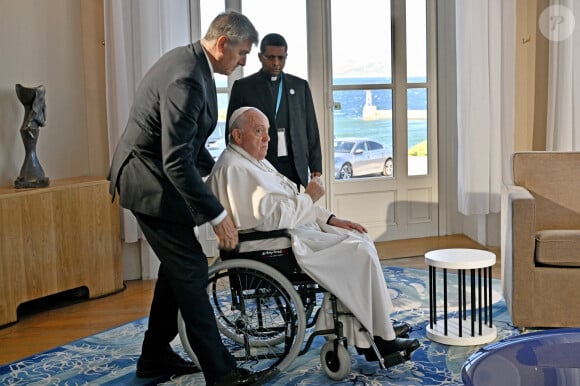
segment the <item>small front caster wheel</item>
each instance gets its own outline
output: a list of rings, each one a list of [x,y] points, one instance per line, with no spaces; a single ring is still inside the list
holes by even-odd
[[[343,344],[338,344],[336,352],[334,350],[335,346],[334,341],[330,340],[324,344],[321,350],[320,355],[322,367],[329,378],[338,381],[345,379],[351,372],[351,358],[349,352]]]

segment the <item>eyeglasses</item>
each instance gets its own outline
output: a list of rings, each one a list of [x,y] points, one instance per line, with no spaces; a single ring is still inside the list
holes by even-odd
[[[277,59],[277,60],[281,61],[285,61],[287,57],[287,55],[278,55],[280,56],[272,55],[265,55],[261,54],[261,56],[265,59],[269,61],[273,61]]]

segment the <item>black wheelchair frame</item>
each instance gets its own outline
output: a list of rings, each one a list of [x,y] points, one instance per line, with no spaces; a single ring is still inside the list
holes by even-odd
[[[328,339],[321,349],[320,356],[322,367],[329,378],[340,381],[351,373],[351,359],[347,339],[343,334],[342,316],[354,317],[351,313],[339,312],[337,297],[329,293],[334,328],[312,331],[303,346],[307,329],[313,328],[321,311],[317,296],[328,292],[301,270],[290,247],[282,249],[245,252],[241,253],[238,246],[234,251],[220,251],[220,259],[209,267],[208,292],[222,339],[240,366],[255,371],[276,367],[281,371],[285,371],[295,358],[308,352],[317,336],[324,336]],[[265,232],[239,233],[239,242],[281,238],[292,239],[287,229]],[[198,361],[189,344],[183,320],[180,315],[178,327],[182,345],[193,361]],[[371,335],[367,332],[371,346],[375,352],[382,369],[387,368]]]

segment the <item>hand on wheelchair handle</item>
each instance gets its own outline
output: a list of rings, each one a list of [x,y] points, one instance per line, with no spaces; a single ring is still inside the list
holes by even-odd
[[[306,194],[310,195],[313,201],[314,202],[318,201],[325,193],[325,190],[322,184],[320,177],[315,177],[311,179],[306,188],[305,191]]]
[[[238,233],[237,229],[232,220],[230,216],[227,216],[222,222],[213,227],[216,235],[219,249],[227,250],[231,250],[235,249],[238,243]]]

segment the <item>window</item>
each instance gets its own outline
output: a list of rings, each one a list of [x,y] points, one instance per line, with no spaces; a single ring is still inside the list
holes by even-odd
[[[306,16],[306,0],[242,0],[242,13],[250,19],[259,33],[261,39],[266,35],[270,33],[278,33],[284,37],[288,45],[288,55],[285,66],[284,71],[291,74],[298,76],[304,79],[308,79],[307,43]],[[243,69],[244,76],[257,72],[261,67],[258,57],[259,45],[253,48],[246,65]]]
[[[206,143],[206,147],[214,159],[217,159],[221,153],[225,148],[225,125],[229,96],[227,88],[228,81],[228,77],[218,73],[214,74],[216,85],[218,104],[218,122],[215,130]],[[200,22],[201,30],[201,38],[205,34],[211,22],[217,15],[225,10],[225,2],[208,0],[200,0],[200,12],[201,18]]]
[[[368,144],[367,145],[369,150],[378,150],[383,148],[383,146],[376,142],[370,141],[366,143]]]
[[[297,28],[297,26],[306,26],[306,0],[242,0],[242,13],[250,19],[259,33],[260,39],[265,35],[272,32],[278,33],[284,36],[288,45],[288,57],[284,71],[303,78],[307,80],[307,51],[306,28]],[[225,124],[228,102],[228,84],[239,77],[249,75],[258,71],[261,67],[258,57],[259,47],[259,42],[257,47],[253,47],[247,59],[246,66],[236,71],[229,79],[226,75],[215,74],[218,102],[218,122],[215,133],[225,133]],[[226,1],[200,0],[201,28],[202,37],[215,16],[226,9]],[[225,147],[225,142],[219,141],[208,141],[206,146],[214,158],[218,157]],[[274,17],[274,15],[285,15],[282,17]],[[272,12],[263,12],[269,8]]]
[[[408,176],[425,175],[429,173],[428,158],[430,132],[429,111],[431,82],[429,76],[427,37],[427,0],[366,0],[355,7],[349,2],[328,0],[323,3],[330,7],[332,44],[332,95],[334,103],[332,137],[336,140],[344,138],[362,139],[369,138],[380,144],[388,155],[384,165],[375,164],[377,170],[369,175],[355,175],[351,177],[393,177],[401,173]],[[309,47],[307,25],[307,8],[311,6],[306,0],[240,0],[241,11],[250,18],[262,37],[271,32],[281,33],[288,41],[288,58],[284,71],[308,79]],[[228,77],[216,74],[219,115],[218,128],[223,132],[228,101],[228,89],[235,79],[252,74],[261,68],[257,54],[260,47],[253,47],[245,67]],[[200,0],[201,30],[203,35],[213,17],[236,2],[208,0]],[[394,159],[407,155],[407,170],[396,170]],[[340,170],[344,165],[338,165],[335,157],[335,177],[341,175]],[[353,36],[360,36],[353,44]],[[391,173],[383,173],[388,168]]]
[[[367,0],[354,7],[348,2],[331,1],[333,94],[334,102],[334,138],[371,138],[391,152],[385,164],[373,163],[376,170],[369,176],[392,176],[396,173],[384,173],[384,169],[393,166],[393,155],[396,159],[396,141],[406,138],[408,162],[408,176],[427,174],[428,125],[427,118],[428,95],[427,71],[426,0],[391,1],[377,0]],[[397,12],[392,11],[402,8],[401,3],[406,8],[406,30],[401,31],[394,28]],[[342,178],[345,174],[340,172],[347,163],[338,164],[335,153],[335,178]],[[368,177],[368,174],[357,174],[355,169],[352,177]],[[353,33],[362,37],[351,44]],[[393,42],[407,42],[403,48]],[[400,117],[406,117],[406,128],[402,123]],[[392,36],[393,30],[404,36]]]

